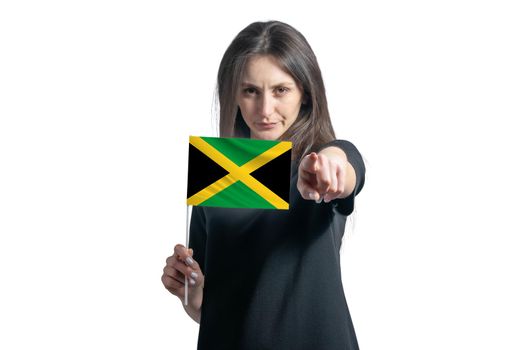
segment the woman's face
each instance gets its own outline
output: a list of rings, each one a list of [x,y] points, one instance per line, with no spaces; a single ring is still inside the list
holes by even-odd
[[[287,72],[283,71],[272,56],[254,56],[248,61],[237,97],[237,102],[244,120],[250,130],[251,138],[270,140],[276,140],[286,131],[297,118],[302,102],[302,89]]]

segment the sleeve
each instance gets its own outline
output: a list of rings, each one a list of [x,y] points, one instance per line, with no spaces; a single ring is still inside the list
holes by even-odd
[[[193,257],[195,261],[197,261],[202,270],[205,275],[206,273],[206,242],[207,240],[206,223],[205,215],[203,207],[193,206],[192,211],[190,224],[189,243],[189,248],[193,248]]]
[[[332,201],[333,204],[338,212],[343,215],[350,215],[354,209],[355,196],[360,192],[364,185],[365,179],[365,173],[366,171],[363,159],[359,151],[351,142],[344,140],[334,140],[322,146],[319,151],[325,148],[333,146],[341,148],[345,153],[349,162],[355,170],[356,176],[356,184],[353,192],[348,197]]]

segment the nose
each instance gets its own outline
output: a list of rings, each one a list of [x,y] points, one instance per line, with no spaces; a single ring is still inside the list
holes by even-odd
[[[264,93],[266,94],[261,94],[261,97],[259,102],[260,104],[260,113],[262,117],[269,117],[273,114],[275,107],[275,102],[272,96],[268,94]]]

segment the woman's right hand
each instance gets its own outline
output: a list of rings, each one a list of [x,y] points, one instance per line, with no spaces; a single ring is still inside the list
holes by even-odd
[[[161,279],[163,284],[168,291],[177,296],[182,300],[184,300],[185,287],[185,276],[188,277],[188,299],[191,304],[200,304],[202,301],[202,292],[204,285],[204,276],[198,263],[198,262],[192,259],[193,251],[180,244],[177,244],[174,249],[174,254],[167,258],[162,277]]]

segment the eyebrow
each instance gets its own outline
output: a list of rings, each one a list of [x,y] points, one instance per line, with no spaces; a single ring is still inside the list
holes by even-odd
[[[282,83],[278,83],[271,86],[272,89],[277,87],[284,86],[293,86],[296,84],[293,82],[280,82]],[[255,84],[248,82],[243,82],[242,81],[241,86],[246,87],[251,87],[260,88]]]

